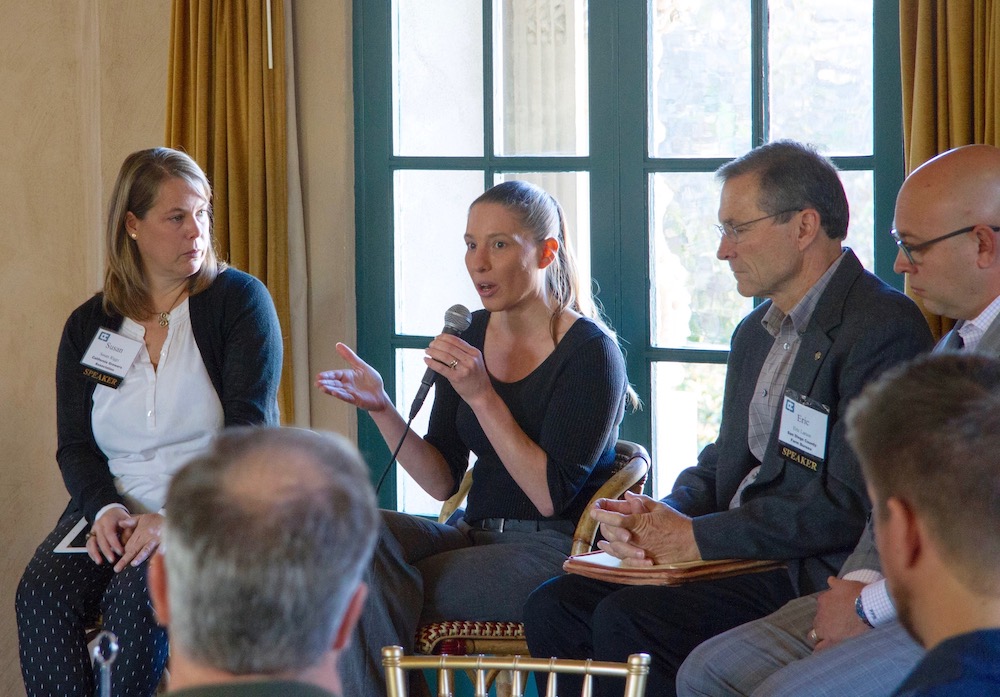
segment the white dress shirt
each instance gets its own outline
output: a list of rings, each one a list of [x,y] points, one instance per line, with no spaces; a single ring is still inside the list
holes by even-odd
[[[162,509],[170,480],[176,471],[192,457],[205,451],[213,437],[225,425],[222,405],[210,379],[195,341],[186,300],[170,313],[168,332],[155,371],[144,344],[117,391],[99,384],[94,391],[92,415],[93,432],[98,446],[106,456],[118,490],[132,513],[156,512]],[[126,318],[118,333],[143,342],[145,331],[140,324]]]

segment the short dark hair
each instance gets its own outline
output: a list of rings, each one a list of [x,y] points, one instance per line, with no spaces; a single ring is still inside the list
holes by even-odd
[[[1000,360],[961,352],[924,356],[890,370],[868,386],[846,410],[847,439],[858,454],[866,478],[878,499],[872,503],[877,521],[885,516],[885,502],[892,497],[907,501],[926,522],[960,579],[971,589],[995,595],[1000,589],[1000,398]]]
[[[339,436],[291,428],[242,427],[224,430],[207,453],[192,460],[174,476],[167,498],[163,543],[171,617],[170,636],[205,663],[233,674],[270,674],[314,666],[331,646],[372,552],[380,521],[368,472],[354,446]]]
[[[768,214],[812,208],[819,213],[822,227],[830,239],[844,239],[847,234],[849,219],[849,205],[838,171],[831,161],[817,152],[813,147],[791,140],[778,140],[758,147],[719,168],[715,174],[722,183],[734,177],[754,173],[758,178],[760,192],[759,207]],[[786,222],[791,217],[789,213],[779,222]]]

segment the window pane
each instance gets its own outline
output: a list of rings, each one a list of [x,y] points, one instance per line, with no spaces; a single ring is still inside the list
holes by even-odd
[[[581,279],[591,279],[590,228],[590,177],[588,172],[538,172],[534,173],[504,173],[496,175],[496,183],[518,179],[530,182],[544,189],[558,200],[566,215],[567,233],[571,247],[577,261],[579,275]]]
[[[396,352],[396,406],[402,413],[408,414],[411,403],[418,389],[426,368],[423,360],[424,350],[403,349]],[[396,465],[397,489],[397,510],[413,514],[437,516],[442,504],[424,491],[405,471],[401,466]],[[421,410],[415,418],[411,426],[413,432],[421,436],[426,434],[429,421],[429,417],[435,394],[436,388],[432,387]],[[378,475],[386,465],[378,462]],[[394,443],[389,446],[390,452],[398,444]]]
[[[495,153],[501,155],[587,155],[589,146],[587,0],[497,0],[494,4],[494,28]]]
[[[693,0],[650,0],[650,81],[649,150],[652,157],[728,157],[742,154],[751,146],[751,60],[750,3],[746,0],[713,0],[709,2],[697,2]]]
[[[719,236],[715,230],[719,200],[719,188],[713,173],[658,173],[651,176],[650,272],[651,340],[654,346],[667,347],[728,348],[732,332],[739,321],[752,307],[752,301],[737,294],[735,280],[727,264],[716,258]]]
[[[482,5],[478,2],[454,2],[450,0],[393,0],[393,83],[394,151],[397,155],[478,156],[483,155],[483,86]]]
[[[769,0],[769,43],[771,139],[790,138],[814,144],[823,152],[830,155],[867,155],[873,153],[873,0],[854,0],[839,2],[824,0]]]
[[[850,221],[845,245],[851,248],[867,270],[874,273],[874,235],[878,233],[874,229],[874,186],[873,171],[841,171],[840,175],[848,198],[850,209]],[[882,233],[888,235],[888,230]]]
[[[459,302],[473,311],[482,307],[465,267],[463,237],[465,233],[468,207],[483,191],[483,173],[479,171],[438,171],[405,170],[395,172],[394,185],[396,327],[399,334],[436,335],[441,331],[445,310]],[[380,260],[365,260],[369,263],[380,263]]]
[[[717,438],[721,417],[726,365],[716,364],[688,364],[663,362],[652,365],[653,459],[655,466],[653,476],[653,496],[658,499],[670,492],[677,476],[682,470],[696,464],[698,452]]]

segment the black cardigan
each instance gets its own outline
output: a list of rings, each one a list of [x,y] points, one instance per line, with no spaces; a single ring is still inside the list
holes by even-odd
[[[265,286],[252,276],[231,268],[222,272],[208,289],[189,298],[189,309],[193,334],[209,376],[222,404],[225,426],[262,424],[278,425],[279,416],[276,398],[281,371],[283,347],[280,328],[272,300]],[[92,399],[96,383],[82,376],[81,359],[100,326],[117,331],[124,320],[120,315],[107,315],[102,308],[102,294],[98,293],[75,310],[66,321],[58,352],[56,374],[58,447],[56,457],[67,489],[72,499],[65,513],[83,514],[90,522],[105,505],[124,502],[116,489],[105,455],[97,446],[92,429]]]

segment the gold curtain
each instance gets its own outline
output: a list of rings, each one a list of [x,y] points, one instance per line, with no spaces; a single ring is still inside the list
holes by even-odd
[[[901,62],[905,166],[908,173],[936,155],[952,148],[973,143],[999,145],[1000,119],[1000,0],[900,0]],[[953,321],[924,311],[935,337],[939,337],[953,326]]]
[[[283,374],[278,400],[285,424],[293,421],[288,276],[286,108],[285,93],[285,36],[283,0],[173,0],[168,79],[166,144],[189,153],[204,169],[213,186],[214,233],[221,258],[264,281],[274,300],[285,341]]]

